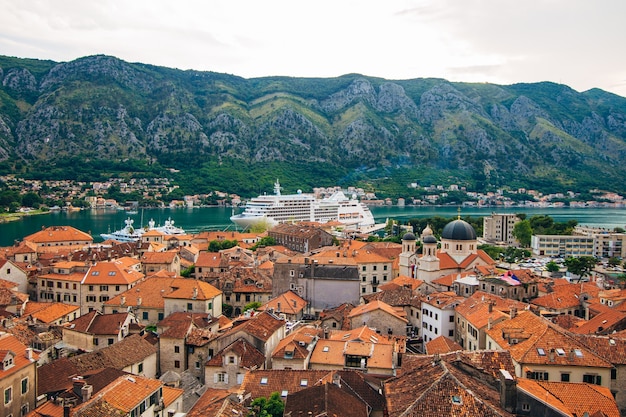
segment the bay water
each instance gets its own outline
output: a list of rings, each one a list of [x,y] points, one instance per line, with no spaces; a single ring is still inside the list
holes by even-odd
[[[126,218],[133,218],[135,227],[146,225],[151,218],[160,226],[169,218],[175,221],[175,226],[181,227],[190,234],[208,230],[238,230],[230,220],[230,216],[241,212],[243,208],[219,207],[200,207],[198,208],[154,209],[139,210],[135,215],[121,210],[84,210],[67,212],[63,211],[24,217],[17,221],[0,224],[0,246],[8,246],[28,235],[49,226],[71,226],[93,235],[96,242],[101,241],[100,234],[122,229]],[[626,208],[575,208],[563,207],[557,208],[513,207],[509,208],[489,207],[462,207],[461,216],[481,217],[488,216],[493,212],[500,213],[524,213],[529,217],[535,215],[550,215],[555,221],[562,222],[574,219],[578,224],[611,229],[618,227],[626,229]],[[458,208],[454,206],[383,206],[370,208],[377,223],[383,223],[388,219],[406,221],[412,218],[425,218],[437,216],[449,218],[458,216]]]

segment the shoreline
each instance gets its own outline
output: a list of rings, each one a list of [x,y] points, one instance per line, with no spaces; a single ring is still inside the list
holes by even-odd
[[[20,220],[25,217],[38,215],[49,214],[51,211],[34,210],[26,212],[6,213],[0,213],[0,224],[14,222]]]

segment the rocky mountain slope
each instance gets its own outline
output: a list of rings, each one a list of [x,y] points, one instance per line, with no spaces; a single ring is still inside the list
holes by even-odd
[[[52,163],[76,156],[82,161],[139,159],[159,162],[174,169],[190,169],[192,160],[237,160],[250,164],[273,162],[298,165],[324,164],[341,168],[345,172],[368,169],[382,176],[403,169],[444,172],[473,181],[534,186],[557,184],[563,187],[602,187],[619,191],[626,169],[622,163],[626,154],[626,99],[597,89],[579,93],[566,86],[547,82],[504,86],[489,84],[452,83],[442,79],[387,80],[352,74],[330,79],[275,77],[250,79],[210,72],[186,71],[126,62],[110,56],[91,56],[64,63],[0,57],[0,159],[7,166],[41,162]]]

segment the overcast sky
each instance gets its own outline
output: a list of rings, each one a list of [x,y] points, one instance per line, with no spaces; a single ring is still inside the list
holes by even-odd
[[[0,0],[0,55],[68,61],[87,55],[106,54],[130,61],[184,69],[207,70],[250,78],[263,76],[332,77],[353,73],[392,79],[435,77],[456,81],[510,84],[521,82],[551,81],[568,85],[579,92],[597,87],[626,97],[626,1],[620,0],[233,0]]]

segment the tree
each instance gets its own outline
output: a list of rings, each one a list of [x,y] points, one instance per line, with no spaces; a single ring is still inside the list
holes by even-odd
[[[607,262],[609,266],[614,267],[620,265],[620,259],[616,257],[610,257]]]
[[[284,404],[280,397],[279,392],[273,392],[269,398],[261,397],[254,399],[251,403],[250,408],[251,410],[247,417],[282,417],[284,410]]]
[[[259,247],[272,246],[276,244],[276,242],[274,238],[269,236],[264,236],[266,237],[261,238],[255,245],[250,248],[252,251],[256,251]]]
[[[184,269],[180,272],[180,276],[182,277],[189,278],[193,274],[195,269],[195,265],[191,265],[190,267]]]
[[[255,302],[251,302],[245,305],[243,309],[244,312],[248,310],[255,310],[262,306],[261,302],[257,301],[253,301]]]
[[[594,269],[597,262],[597,258],[590,256],[584,256],[580,257],[570,257],[565,260],[565,265],[567,266],[568,272],[579,276],[578,283],[586,276],[591,274],[589,273]]]
[[[522,247],[526,247],[530,246],[532,234],[533,234],[533,229],[531,228],[531,224],[529,220],[524,220],[517,222],[514,226],[512,233],[513,235],[518,241]]]
[[[491,258],[495,260],[499,260],[502,255],[504,251],[503,248],[496,246],[485,244],[484,245],[480,245],[479,244],[478,249],[485,251]]]
[[[545,266],[547,271],[552,273],[553,272],[558,272],[560,269],[559,265],[555,262],[553,261],[549,261]]]

